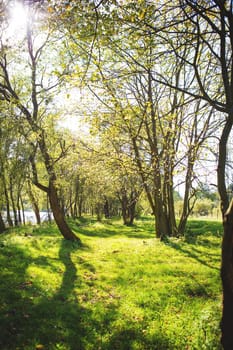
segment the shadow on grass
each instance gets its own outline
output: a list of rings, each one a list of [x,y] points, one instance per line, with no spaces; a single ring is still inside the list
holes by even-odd
[[[195,244],[201,235],[202,239],[203,243],[205,241],[204,237],[210,235],[210,234],[216,237],[221,237],[223,229],[222,224],[221,222],[217,222],[204,220],[190,220],[187,225],[185,233],[185,238],[186,242],[193,244]]]
[[[217,271],[220,270],[213,263],[214,261],[215,263],[220,261],[220,255],[218,254],[212,254],[197,248],[193,245],[189,243],[187,247],[181,242],[177,243],[169,239],[165,244],[178,251],[184,255],[195,260],[201,264],[209,268],[213,269]],[[201,245],[202,244],[198,245],[201,246]]]
[[[70,320],[76,324],[76,333],[80,326],[79,318],[83,310],[77,303],[68,299],[72,291],[76,272],[68,257],[62,285],[57,295],[53,296],[46,295],[45,289],[40,289],[35,281],[27,276],[27,269],[32,264],[40,267],[45,268],[49,265],[49,260],[45,258],[33,259],[27,254],[25,250],[12,246],[1,249],[1,266],[4,266],[0,273],[1,281],[1,309],[0,326],[1,330],[0,339],[0,348],[5,350],[12,349],[34,349],[37,344],[41,344],[48,349],[51,344],[56,344],[66,339],[70,344],[74,343],[72,327],[68,327],[68,314]],[[57,298],[62,294],[64,299]],[[11,262],[9,264],[9,258],[11,258]]]
[[[165,338],[155,336],[153,340],[142,332],[142,325],[136,322],[130,323],[120,320],[122,326],[116,327],[119,316],[118,308],[120,300],[111,295],[107,304],[97,298],[90,299],[90,308],[82,302],[79,292],[84,281],[78,270],[80,265],[91,273],[95,273],[95,267],[76,255],[75,262],[72,254],[77,250],[75,243],[60,240],[58,259],[45,254],[35,258],[31,256],[25,247],[8,243],[0,245],[0,262],[1,266],[0,275],[0,296],[1,300],[0,311],[0,350],[33,350],[37,349],[50,350],[84,350],[89,349],[122,350],[130,349],[134,347],[147,350],[164,349],[174,349]],[[43,286],[43,281],[38,281],[29,271],[30,266],[51,271],[55,268],[53,273],[62,273],[61,284],[55,293],[50,291],[50,285]],[[64,272],[58,272],[57,267],[54,263],[54,259],[59,260],[64,268]]]
[[[133,349],[148,350],[172,350],[176,349],[172,341],[168,339],[165,335],[157,334],[153,335],[151,340],[151,337],[147,338],[144,333],[142,329],[133,329],[131,325],[127,325],[124,329],[120,330],[112,329],[112,333],[110,337],[107,341],[103,341],[101,347],[98,349],[107,350],[129,350]],[[94,346],[92,350],[96,349]]]
[[[108,350],[126,350],[135,349],[158,350],[163,350],[174,349],[174,346],[170,340],[164,336],[158,334],[154,334],[153,339],[147,339],[143,333],[142,329],[133,329],[129,326],[121,330],[113,332],[113,334],[108,342],[104,344],[103,349]]]
[[[137,223],[129,226],[117,223],[113,221],[109,220],[105,220],[102,222],[98,222],[95,220],[91,220],[83,218],[82,220],[79,219],[75,221],[71,220],[69,221],[69,225],[75,233],[90,237],[109,238],[116,236],[122,236],[134,238],[140,238],[144,239],[149,238],[154,238],[154,228],[149,221],[148,225]]]
[[[214,265],[220,263],[220,253],[218,254],[211,253],[207,250],[210,248],[210,250],[217,249],[220,251],[220,243],[219,239],[215,240],[212,238],[221,236],[222,226],[221,222],[216,222],[203,220],[191,220],[187,225],[184,240],[176,241],[168,238],[164,244],[168,245],[174,249],[180,252],[184,255],[195,260],[205,266],[218,271],[219,269]]]
[[[6,242],[0,245],[0,296],[1,300],[0,309],[0,350],[35,350],[37,344],[43,344],[43,350],[84,350],[88,349],[117,350],[131,349],[150,350],[162,350],[175,349],[172,339],[166,338],[166,334],[144,334],[145,326],[142,322],[135,320],[129,321],[120,319],[118,309],[122,301],[113,295],[102,293],[110,300],[106,304],[103,297],[98,299],[98,286],[90,279],[95,272],[95,267],[77,254],[73,254],[77,248],[75,243],[62,240],[52,232],[52,238],[46,228],[39,230],[32,229],[36,237],[30,237],[26,239],[35,239],[33,249],[46,248],[46,244],[50,245],[59,244],[58,258],[44,254],[34,259],[23,245],[17,246]],[[146,238],[152,238],[152,231],[144,231],[142,226],[129,227],[107,224],[103,226],[91,228],[87,221],[82,225],[72,224],[77,233],[82,231],[88,236],[107,237],[120,234],[116,231],[122,229],[120,235],[125,235],[129,237]],[[60,260],[65,272],[54,271],[54,273],[61,273],[61,283],[57,290],[50,293],[49,286],[43,286],[41,281],[35,281],[33,275],[29,275],[28,270],[30,266],[34,266],[51,271],[51,280],[53,277],[54,260]],[[199,251],[199,247],[182,242],[179,244],[170,240],[168,244],[173,248],[209,267],[214,268],[209,262],[216,256],[210,253],[207,260],[205,257],[207,252]],[[187,294],[191,296],[208,296],[208,291],[204,286],[197,284],[193,288],[191,284],[186,286]],[[89,294],[85,301],[80,294],[84,283],[90,287],[85,289]],[[85,280],[83,270],[87,271]],[[41,244],[42,236],[46,240]],[[157,304],[153,311],[157,312]],[[119,269],[119,276],[123,275]],[[148,229],[153,226],[148,224]],[[203,247],[208,243],[204,242]]]
[[[80,304],[78,295],[74,293],[74,289],[79,287],[82,282],[78,274],[77,267],[72,260],[71,253],[75,248],[73,243],[62,240],[59,252],[60,261],[64,264],[65,270],[62,277],[61,285],[55,294],[49,293],[49,284],[42,289],[27,273],[27,269],[32,265],[42,268],[53,267],[49,259],[45,257],[36,259],[29,256],[26,250],[12,245],[5,246],[1,246],[0,251],[0,262],[1,266],[0,277],[1,281],[0,294],[1,298],[0,313],[0,350],[15,350],[36,349],[36,346],[41,345],[45,349],[56,349],[85,350],[88,342],[95,344],[99,343],[98,334],[98,329],[101,329],[102,325],[96,321],[92,314],[92,311]],[[109,318],[117,315],[116,310],[111,308]],[[94,272],[94,267],[89,264],[84,266]]]

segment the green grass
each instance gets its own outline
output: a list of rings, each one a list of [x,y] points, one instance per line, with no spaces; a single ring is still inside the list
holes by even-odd
[[[221,311],[221,288],[219,275],[221,236],[221,224],[213,221],[190,221],[185,238],[171,239],[164,243],[154,238],[152,220],[146,219],[137,221],[136,226],[126,227],[116,221],[108,221],[100,223],[86,219],[70,223],[73,229],[81,238],[83,242],[82,249],[74,243],[62,240],[55,226],[25,227],[0,235],[0,274],[1,278],[0,291],[0,350],[31,350],[35,349],[54,350],[164,350],[202,350],[219,350],[219,323]]]

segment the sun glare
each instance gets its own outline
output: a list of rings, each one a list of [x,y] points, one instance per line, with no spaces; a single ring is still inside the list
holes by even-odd
[[[9,11],[9,29],[8,27],[9,33],[7,33],[11,36],[17,37],[21,37],[25,35],[26,31],[27,24],[29,16],[28,8],[23,5],[22,3],[16,1],[10,6]]]

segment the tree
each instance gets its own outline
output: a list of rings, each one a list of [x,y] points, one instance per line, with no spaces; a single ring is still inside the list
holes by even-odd
[[[33,192],[32,187],[31,181],[27,181],[27,191],[32,207],[36,217],[36,221],[38,225],[41,223],[40,213],[39,204],[38,206],[38,201],[35,196]]]
[[[152,29],[155,22],[153,16],[157,10],[156,5],[145,6],[144,1],[139,4],[131,1],[123,6],[114,4],[111,10],[106,6],[102,11],[98,9],[98,23],[101,31],[97,28],[95,33],[98,40],[92,48],[92,57],[89,56],[90,66],[89,72],[86,72],[86,81],[91,91],[102,104],[102,108],[97,118],[100,119],[102,128],[113,130],[112,135],[109,131],[109,137],[113,138],[115,129],[121,130],[117,133],[127,135],[133,151],[133,158],[153,212],[155,216],[155,225],[157,237],[165,235],[175,235],[184,231],[188,216],[192,210],[191,199],[195,193],[192,187],[193,180],[195,176],[195,163],[201,152],[204,143],[210,133],[209,129],[212,113],[206,110],[205,105],[195,101],[191,98],[185,98],[184,91],[175,90],[156,82],[156,72],[159,65],[163,65],[166,70],[165,75],[172,75],[174,85],[178,87],[184,79],[183,71],[184,63],[178,58],[164,62],[164,53],[158,55],[157,52],[161,50],[161,40],[154,37],[153,30],[148,30],[147,21],[151,21]],[[185,194],[183,204],[183,210],[177,228],[174,206],[174,176],[182,166],[186,169],[185,180]],[[193,131],[185,133],[187,138],[184,142],[182,134],[186,128]],[[106,22],[105,11],[109,11],[109,18]],[[72,39],[76,35],[73,30]],[[197,115],[202,113],[202,119]],[[122,29],[116,31],[117,26]]]
[[[6,217],[9,226],[13,226],[13,220],[15,225],[21,224],[22,220],[21,215],[21,195],[25,179],[27,176],[27,162],[25,146],[23,139],[18,130],[18,126],[13,123],[12,113],[11,109],[7,108],[7,105],[2,102],[2,107],[4,111],[0,120],[0,170],[1,168],[0,178],[3,191],[2,195],[4,199],[2,202],[6,210]]]
[[[56,169],[55,165],[68,151],[63,142],[59,137],[55,138],[55,145],[52,145],[51,140],[48,135],[48,131],[55,131],[54,126],[52,121],[54,116],[49,110],[49,106],[62,81],[62,74],[63,68],[59,73],[59,68],[54,73],[54,69],[48,62],[48,51],[51,55],[55,55],[55,49],[56,37],[52,38],[52,34],[49,27],[45,29],[35,24],[35,14],[37,9],[30,5],[30,16],[28,19],[26,36],[23,43],[26,44],[26,51],[21,51],[21,46],[15,53],[15,46],[13,42],[11,48],[2,42],[0,67],[1,73],[0,91],[2,98],[10,105],[14,105],[17,123],[21,123],[21,132],[30,148],[30,153],[29,160],[31,164],[33,183],[43,191],[47,193],[55,221],[61,233],[65,239],[72,240],[79,240],[66,223],[64,215],[60,206],[58,194],[56,185],[57,179]],[[45,184],[39,181],[36,161],[39,156],[42,161],[47,174],[48,182]],[[12,72],[11,64],[17,60],[18,68]],[[50,150],[56,147],[56,156]],[[18,72],[24,68],[24,76],[22,81],[22,72]],[[47,64],[47,70],[43,69],[45,64]],[[50,78],[45,77],[47,73]],[[51,129],[47,129],[48,125]],[[9,58],[11,54],[11,61]],[[27,58],[25,61],[25,54]]]
[[[167,20],[159,28],[154,26],[154,35],[163,37],[164,41],[170,48],[168,55],[184,63],[184,74],[189,73],[189,84],[176,86],[172,82],[171,77],[165,76],[161,71],[157,73],[156,81],[165,85],[183,92],[195,99],[202,101],[218,112],[218,117],[222,122],[222,131],[220,136],[218,158],[217,178],[220,197],[224,231],[222,247],[222,257],[221,274],[223,289],[223,312],[221,325],[222,331],[222,344],[225,350],[233,348],[233,225],[233,202],[229,203],[226,182],[227,145],[233,122],[233,28],[233,1],[219,1],[215,0],[207,1],[182,0],[170,5],[171,13],[166,6],[163,10]],[[184,56],[184,50],[189,53]]]
[[[106,166],[110,175],[110,184],[113,192],[120,202],[123,221],[124,225],[132,225],[136,216],[136,208],[138,201],[143,189],[142,182],[134,162],[133,149],[127,134],[125,134],[121,128],[117,129],[113,122],[113,127],[103,128],[102,131],[100,127],[97,131],[100,136],[100,152],[99,157],[104,156]]]

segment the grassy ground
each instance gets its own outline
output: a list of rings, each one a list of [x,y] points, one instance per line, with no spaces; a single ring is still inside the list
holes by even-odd
[[[221,224],[217,222],[190,221],[185,238],[169,240],[163,243],[154,238],[152,221],[145,218],[132,227],[125,227],[119,222],[98,223],[93,220],[84,220],[71,223],[73,229],[81,238],[84,244],[82,248],[73,243],[62,240],[55,226],[31,227],[22,228],[0,235],[0,350],[31,350],[35,349],[58,350],[174,350],[178,349],[213,350],[219,349],[219,324],[221,309],[221,291],[219,275],[221,235]]]

